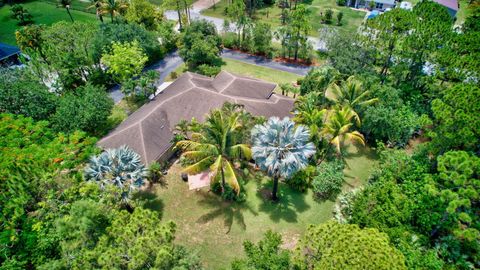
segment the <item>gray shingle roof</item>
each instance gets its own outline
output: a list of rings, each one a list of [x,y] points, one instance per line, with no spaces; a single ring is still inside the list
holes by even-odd
[[[212,78],[188,72],[181,76],[153,100],[141,107],[107,135],[99,141],[98,145],[104,148],[114,148],[127,145],[141,155],[144,163],[148,164],[161,158],[172,146],[173,131],[180,120],[184,119],[189,121],[193,117],[202,122],[210,110],[221,107],[226,102],[243,104],[246,110],[255,115],[268,117],[273,116],[289,116],[292,109],[294,100],[285,96],[274,94],[275,84],[255,79],[239,76],[223,71],[216,78]]]

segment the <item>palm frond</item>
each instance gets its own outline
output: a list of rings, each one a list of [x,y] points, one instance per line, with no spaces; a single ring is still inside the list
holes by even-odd
[[[237,196],[240,192],[240,186],[239,184],[233,168],[229,161],[225,161],[224,164],[224,174],[226,183],[237,193]]]
[[[214,159],[213,157],[209,156],[207,156],[207,157],[201,160],[196,163],[189,166],[183,169],[182,171],[189,174],[198,174],[206,170],[211,166]]]

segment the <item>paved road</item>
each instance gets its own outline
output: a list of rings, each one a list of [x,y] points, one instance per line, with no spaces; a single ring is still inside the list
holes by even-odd
[[[266,67],[274,69],[288,72],[293,73],[300,75],[306,75],[312,67],[310,66],[306,66],[288,63],[276,62],[266,58],[260,56],[256,56],[228,49],[224,49],[222,55],[223,58],[233,59],[236,60],[252,64]]]
[[[156,84],[158,86],[162,84],[167,76],[179,66],[183,61],[179,55],[177,51],[175,51],[166,55],[164,58],[156,63],[149,66],[145,68],[145,71],[151,70],[155,70],[160,73],[160,77]],[[116,103],[120,102],[125,95],[120,91],[120,84],[108,90],[110,95],[114,101]]]
[[[216,27],[218,32],[223,30],[224,19],[220,18],[219,18],[208,16],[203,15],[200,13],[202,9],[196,8],[192,9],[191,10],[191,16],[192,20],[196,20],[203,19],[212,22]],[[309,36],[308,39],[312,44],[314,49],[317,50],[322,50],[322,51],[326,50],[325,42],[316,37]],[[164,14],[168,20],[174,20],[178,21],[178,15],[176,11],[168,10],[164,12]],[[232,24],[231,27],[235,27]]]

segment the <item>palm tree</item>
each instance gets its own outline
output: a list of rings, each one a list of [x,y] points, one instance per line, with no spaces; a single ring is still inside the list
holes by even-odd
[[[329,139],[330,144],[334,145],[338,154],[341,154],[341,150],[347,140],[365,145],[365,143],[363,135],[357,131],[350,131],[353,126],[353,121],[352,121],[355,116],[354,112],[349,108],[345,107],[340,109],[334,109],[329,112],[330,114],[327,118],[327,120],[321,132],[325,136]]]
[[[250,160],[252,155],[250,147],[247,144],[241,143],[241,130],[244,126],[240,119],[241,115],[241,110],[231,111],[227,109],[221,109],[219,110],[214,110],[210,113],[202,127],[201,132],[192,132],[190,140],[184,140],[177,142],[176,146],[184,151],[182,155],[186,158],[194,163],[183,170],[185,173],[196,174],[209,169],[211,174],[212,181],[216,181],[221,180],[222,193],[225,192],[225,188],[227,184],[239,195],[240,187],[234,170],[233,161],[241,159]]]
[[[123,202],[128,202],[132,191],[143,184],[143,180],[147,175],[147,170],[141,160],[140,156],[132,150],[126,146],[115,149],[109,149],[99,155],[91,157],[88,165],[85,170],[85,176],[87,180],[98,182],[102,188],[108,185],[113,185],[121,189],[121,198]]]
[[[96,14],[99,19],[102,23],[104,22],[103,18],[102,9],[103,0],[90,0],[91,5],[88,7],[86,8],[88,9],[95,8],[96,12]]]
[[[112,24],[114,20],[114,17],[120,14],[127,8],[127,4],[124,2],[120,0],[105,0],[102,4],[102,12],[105,14],[110,14],[111,20]]]
[[[361,82],[353,76],[351,76],[340,85],[333,83],[329,85],[325,92],[325,97],[338,105],[351,110],[357,123],[360,124],[360,118],[357,112],[361,109],[378,101],[378,98],[369,98],[370,94],[370,90],[365,90]]]
[[[296,123],[305,125],[309,127],[312,135],[316,135],[322,128],[324,123],[327,110],[322,108],[317,105],[318,101],[318,92],[312,92],[300,97],[295,101],[294,111],[294,115],[295,115],[293,119]]]
[[[252,130],[251,134],[253,147],[252,146],[253,157],[257,165],[263,170],[267,171],[268,174],[273,177],[273,181],[272,200],[277,201],[278,182],[280,177],[288,178],[298,171],[306,167],[308,160],[315,152],[315,146],[309,140],[309,129],[301,125],[296,127],[293,121],[286,117],[282,120],[277,117],[271,117],[264,125],[256,125]]]
[[[72,0],[59,0],[59,4],[66,9],[69,16],[72,22],[74,22],[74,20],[72,16],[70,11],[70,7]]]

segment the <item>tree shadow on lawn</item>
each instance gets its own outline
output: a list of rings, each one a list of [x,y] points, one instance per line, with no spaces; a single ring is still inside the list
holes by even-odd
[[[260,198],[261,202],[259,207],[259,211],[267,213],[272,221],[277,222],[281,220],[291,223],[297,222],[297,213],[306,211],[311,207],[305,200],[306,193],[302,193],[291,188],[283,183],[279,183],[279,188],[278,193],[279,201],[274,203],[271,199],[271,196],[273,181],[269,181],[261,185],[257,191],[256,195]]]
[[[140,190],[134,194],[132,199],[136,201],[140,207],[151,210],[158,213],[160,218],[162,217],[164,206],[162,199],[158,197],[158,196],[155,192],[148,190]]]
[[[246,225],[244,216],[243,212],[248,211],[257,217],[258,213],[246,202],[235,202],[225,201],[218,196],[210,192],[207,193],[199,193],[203,198],[197,202],[204,207],[213,210],[208,213],[201,216],[197,221],[197,223],[205,224],[217,218],[223,217],[224,221],[224,225],[227,229],[226,234],[230,232],[232,227],[234,223],[238,224],[244,230],[246,230]]]

